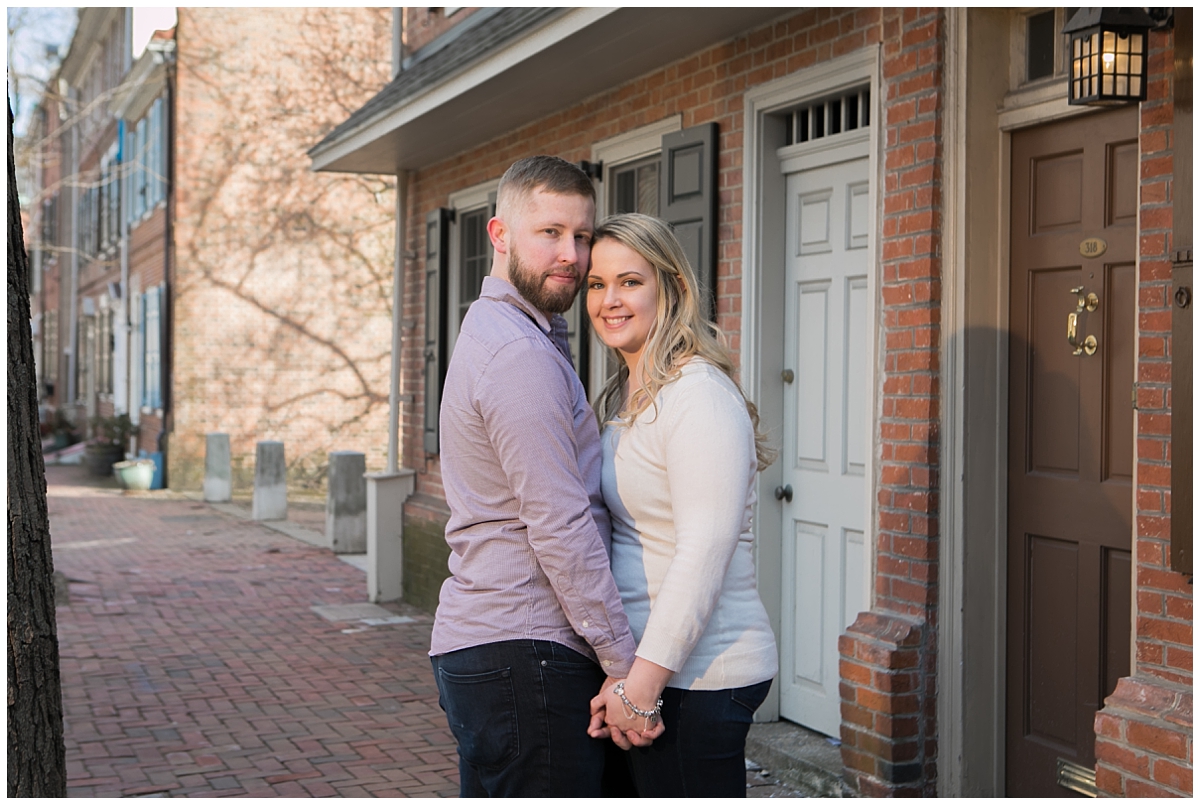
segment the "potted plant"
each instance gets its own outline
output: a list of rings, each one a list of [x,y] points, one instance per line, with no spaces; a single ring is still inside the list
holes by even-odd
[[[108,476],[113,474],[113,464],[122,460],[133,428],[131,421],[126,413],[108,417],[98,416],[90,420],[94,435],[87,445],[85,457],[87,466],[91,474],[99,476]]]
[[[116,462],[113,466],[113,470],[122,486],[127,489],[145,491],[151,488],[156,465],[152,459],[143,458]]]

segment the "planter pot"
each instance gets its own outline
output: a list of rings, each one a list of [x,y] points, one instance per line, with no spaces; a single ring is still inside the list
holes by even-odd
[[[124,450],[120,445],[102,444],[88,444],[85,451],[85,463],[91,475],[100,476],[109,476],[113,474],[113,465],[124,458]]]
[[[148,459],[137,459],[129,461],[121,461],[113,464],[113,470],[121,484],[126,489],[146,491],[150,489],[156,468],[155,461]]]

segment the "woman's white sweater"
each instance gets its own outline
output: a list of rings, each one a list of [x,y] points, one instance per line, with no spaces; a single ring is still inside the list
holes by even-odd
[[[725,374],[704,360],[694,359],[684,366],[679,378],[662,389],[655,402],[628,427],[612,424],[604,428],[602,490],[612,518],[612,568],[631,629],[639,644],[637,655],[676,672],[667,686],[686,689],[715,690],[741,687],[774,678],[779,667],[774,636],[757,590],[751,528],[757,466],[753,429],[740,392]]]

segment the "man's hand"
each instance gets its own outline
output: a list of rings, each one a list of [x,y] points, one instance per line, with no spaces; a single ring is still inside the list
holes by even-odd
[[[606,676],[599,693],[590,701],[591,718],[588,729],[589,736],[595,738],[609,738],[610,732],[605,723],[605,708],[606,694],[619,680]]]

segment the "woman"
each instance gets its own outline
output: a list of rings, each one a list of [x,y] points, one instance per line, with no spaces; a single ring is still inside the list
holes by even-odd
[[[764,700],[778,668],[774,636],[756,588],[751,526],[757,473],[773,459],[757,426],[757,413],[734,379],[732,361],[717,329],[702,318],[696,278],[677,239],[664,222],[641,214],[614,215],[597,228],[587,280],[587,309],[594,329],[615,354],[620,367],[597,403],[604,453],[602,490],[612,518],[612,569],[639,650],[629,677],[605,688],[593,701],[593,735],[610,735],[623,749],[635,745],[627,757],[640,796],[745,796],[744,746],[753,713]]]

